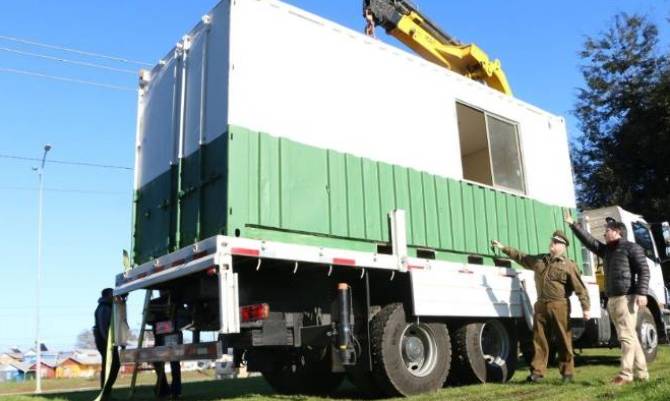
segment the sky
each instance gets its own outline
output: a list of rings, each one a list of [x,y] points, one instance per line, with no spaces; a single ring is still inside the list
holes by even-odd
[[[101,164],[113,167],[96,167],[48,162],[44,174],[43,256],[40,311],[40,338],[52,349],[72,349],[77,335],[93,326],[93,313],[101,288],[113,285],[115,275],[122,271],[122,249],[130,249],[132,189],[136,107],[137,64],[30,45],[9,38],[33,41],[154,64],[217,2],[213,0],[163,0],[100,2],[64,0],[56,2],[26,0],[0,2],[0,228],[0,351],[14,345],[27,348],[35,342],[37,247],[37,174],[31,169],[39,163],[7,157],[40,158],[44,144],[52,144],[49,160]],[[578,52],[586,36],[604,32],[617,12],[641,12],[660,25],[662,48],[668,51],[670,0],[573,0],[542,2],[528,0],[461,2],[430,0],[415,0],[420,9],[447,32],[464,42],[475,42],[492,57],[500,59],[516,97],[549,111],[567,117],[570,136],[580,135],[571,112],[581,80]],[[292,4],[353,29],[362,30],[361,1],[288,0]],[[130,297],[129,323],[132,328],[139,328],[141,293]],[[16,70],[108,85],[100,86],[19,74]],[[71,64],[25,53],[105,65],[111,70]],[[395,40],[378,31],[377,38],[399,46]]]

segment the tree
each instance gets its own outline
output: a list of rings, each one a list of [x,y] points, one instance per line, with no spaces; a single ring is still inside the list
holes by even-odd
[[[95,339],[92,330],[83,330],[78,334],[77,339],[75,344],[76,348],[83,349],[96,349]],[[138,333],[132,329],[127,340],[132,341],[138,341]],[[152,331],[145,332],[145,341],[149,339],[153,340]]]
[[[96,349],[95,339],[92,330],[88,329],[87,330],[83,330],[78,334],[76,342],[76,348],[83,349]]]
[[[575,110],[583,135],[572,143],[572,156],[577,184],[579,207],[592,208],[616,204],[641,214],[653,221],[670,218],[670,71],[669,54],[658,54],[658,27],[643,16],[623,14],[616,15],[613,26],[598,37],[588,37],[580,54],[584,63],[581,68],[586,87],[579,89]]]

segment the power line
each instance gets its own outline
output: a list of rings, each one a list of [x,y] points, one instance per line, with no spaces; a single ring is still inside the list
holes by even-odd
[[[137,89],[132,88],[97,82],[57,76],[23,70],[1,67],[0,68],[0,72],[5,72],[19,74],[28,76],[37,77],[61,81],[73,83],[76,83],[105,88],[123,91],[130,91],[134,92]]]
[[[82,311],[74,313],[72,312],[59,312],[55,313],[53,312],[45,313],[44,316],[45,318],[64,317],[68,317],[77,318],[92,315],[93,309],[90,311]],[[20,319],[20,318],[27,319],[32,319],[32,317],[24,313],[0,313],[0,317]]]
[[[110,71],[117,72],[132,74],[137,74],[137,71],[132,70],[113,67],[108,66],[100,64],[86,62],[71,60],[63,58],[51,56],[35,53],[22,51],[20,50],[2,47],[0,47],[0,51],[3,51],[20,55],[33,57],[40,58],[53,61],[62,62],[68,64],[76,65],[106,70]]]
[[[67,165],[71,165],[89,167],[101,168],[114,169],[129,170],[133,170],[133,168],[124,166],[103,164],[94,163],[86,162],[66,161],[58,160],[48,160],[45,162],[51,163]],[[4,154],[0,154],[0,158],[9,159],[19,160],[34,161],[41,161],[41,159],[37,158],[28,157],[13,155]]]
[[[41,307],[43,309],[70,309],[68,310],[77,309],[87,309],[85,310],[91,309],[87,306],[82,306],[78,305],[68,306],[69,305],[62,306],[49,305]],[[31,310],[34,309],[34,306],[0,306],[0,311],[7,310],[23,310],[27,309]]]
[[[152,64],[140,61],[131,60],[126,58],[116,56],[112,56],[86,51],[55,45],[48,44],[6,35],[0,35],[0,39],[40,47],[63,51],[91,57],[96,57],[115,61],[125,63],[147,66],[152,66]]]
[[[44,188],[45,191],[52,192],[73,193],[90,194],[113,195],[127,195],[127,192],[118,192],[106,191],[90,190],[70,189],[56,188]],[[39,190],[39,188],[25,187],[6,187],[0,186],[0,189],[7,190],[33,191]]]

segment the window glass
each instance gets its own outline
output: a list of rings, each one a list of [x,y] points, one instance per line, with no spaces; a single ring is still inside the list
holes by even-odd
[[[516,190],[521,192],[525,192],[517,129],[515,125],[494,117],[487,115],[487,122],[489,134],[490,150],[494,185]]]
[[[489,149],[487,137],[485,113],[479,110],[457,103],[457,110],[459,133],[461,157],[463,172],[463,178],[469,180],[493,186],[490,161]]]
[[[651,259],[654,259],[653,243],[650,232],[646,226],[638,222],[632,224],[634,234],[635,242],[641,246],[644,250],[646,256]]]

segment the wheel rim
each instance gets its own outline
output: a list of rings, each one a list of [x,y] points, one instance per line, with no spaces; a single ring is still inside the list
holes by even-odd
[[[640,340],[642,348],[645,352],[649,352],[656,348],[658,344],[658,338],[655,325],[651,323],[647,322],[642,322],[640,329]]]
[[[485,360],[489,363],[493,363],[501,365],[504,364],[508,357],[510,351],[509,336],[503,324],[498,321],[492,320],[483,324],[480,333],[480,346]]]
[[[431,373],[435,366],[437,361],[437,345],[432,332],[428,326],[424,324],[409,324],[402,333],[400,344],[400,352],[405,366],[409,373],[417,377],[424,377]]]

